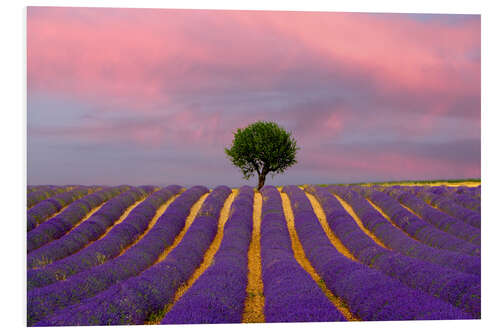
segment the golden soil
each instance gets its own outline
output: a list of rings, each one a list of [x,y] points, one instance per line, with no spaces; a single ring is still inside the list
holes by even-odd
[[[87,220],[97,211],[106,203],[101,204],[90,211],[74,226],[69,230],[66,234],[70,232],[78,226]],[[52,263],[52,259],[48,259],[44,256],[41,260],[37,260],[36,266],[34,266],[29,269],[37,269],[42,268]],[[86,247],[87,245],[83,246]]]
[[[70,204],[67,205],[62,208],[62,209],[51,215],[47,218],[39,222],[39,223],[37,226],[48,220],[57,216],[66,210],[70,205]],[[88,213],[84,219],[88,218],[89,214],[95,212],[95,208]],[[96,208],[100,208],[104,203],[100,205]]]
[[[420,218],[422,217],[409,207],[401,203],[399,203],[400,205],[411,213],[415,215]]]
[[[193,222],[209,193],[204,193],[198,200],[191,208],[188,216],[186,219],[185,224],[183,228],[180,232],[175,238],[171,246],[168,246],[158,258],[154,264],[156,264],[164,259],[180,242],[189,228]]]
[[[338,200],[346,211],[353,217],[354,221],[358,224],[359,228],[375,242],[379,245],[387,249],[390,249],[380,240],[369,230],[365,228],[361,220],[358,215],[354,212],[353,208],[345,201],[338,196],[338,195],[334,194],[334,195]]]
[[[217,232],[207,251],[205,252],[203,260],[200,266],[195,271],[186,283],[180,286],[180,287],[176,292],[173,301],[165,306],[164,310],[153,320],[146,324],[159,324],[164,316],[172,307],[185,293],[205,271],[211,264],[214,256],[220,246],[223,236],[224,226],[230,215],[230,211],[231,205],[237,194],[238,190],[234,189],[225,201],[219,216]]]
[[[265,299],[263,293],[262,270],[261,266],[260,243],[261,211],[262,213],[262,193],[256,192],[254,197],[253,212],[253,222],[252,237],[249,248],[248,257],[248,272],[247,297],[245,301],[245,307],[242,320],[243,323],[261,323],[265,322],[264,309]]]
[[[388,221],[396,228],[400,230],[406,234],[409,237],[414,239],[414,237],[413,237],[404,230],[400,228],[397,224],[394,223],[390,217],[386,214],[385,214],[383,210],[373,203],[370,199],[366,198],[366,199],[371,205],[374,209],[375,209]]]
[[[358,261],[343,244],[333,232],[329,226],[327,221],[326,216],[321,205],[317,199],[310,193],[306,193],[306,194],[321,225],[325,233],[331,242],[335,247],[338,251],[348,258],[354,261]]]
[[[133,246],[145,236],[156,223],[170,205],[185,189],[182,189],[179,193],[173,196],[169,199],[157,209],[156,213],[151,220],[148,225],[145,231],[133,242],[124,248],[122,250],[118,256],[119,256],[126,252],[129,248]]]
[[[344,316],[348,321],[360,321],[361,319],[351,313],[346,303],[341,299],[332,293],[326,286],[321,278],[312,266],[306,256],[295,229],[293,211],[288,197],[285,193],[281,193],[283,209],[285,216],[292,243],[292,248],[297,262],[310,274],[313,279],[320,287],[327,297]]]
[[[114,227],[124,221],[131,211],[141,203],[146,200],[149,196],[150,195],[148,195],[143,198],[138,200],[128,207],[122,215],[105,231],[105,233],[100,236],[96,241],[100,240],[101,239],[107,235],[113,228]],[[86,247],[91,244],[93,243],[91,241],[84,246]]]
[[[70,232],[81,224],[87,220],[103,206],[106,202],[104,202],[91,210],[76,224],[68,231],[68,233]]]

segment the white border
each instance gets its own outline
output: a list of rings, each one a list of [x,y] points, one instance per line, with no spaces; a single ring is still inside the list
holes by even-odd
[[[466,321],[373,322],[369,323],[332,323],[228,325],[156,326],[61,328],[72,330],[94,330],[108,332],[122,330],[163,330],[188,332],[193,331],[240,331],[259,330],[267,331],[279,329],[295,331],[307,329],[316,331],[339,330],[345,331],[398,332],[402,330],[409,332],[453,330],[459,332],[475,330],[487,330],[495,326],[497,300],[499,296],[497,283],[499,270],[496,255],[498,251],[499,223],[496,210],[498,197],[498,173],[500,169],[497,145],[500,107],[498,101],[498,60],[500,56],[498,41],[499,21],[498,8],[493,1],[424,0],[416,1],[323,1],[272,1],[219,1],[213,0],[209,2],[188,0],[178,1],[123,0],[119,1],[73,1],[69,0],[21,1],[3,1],[0,13],[2,50],[1,72],[2,119],[0,132],[2,136],[1,189],[2,262],[3,266],[1,308],[0,312],[4,329],[25,329],[26,286],[25,281],[25,233],[22,222],[25,218],[26,165],[26,75],[25,6],[68,6],[178,8],[230,9],[385,12],[482,14],[482,154],[483,242],[482,257],[483,263],[482,320]],[[54,328],[39,329],[45,332]]]

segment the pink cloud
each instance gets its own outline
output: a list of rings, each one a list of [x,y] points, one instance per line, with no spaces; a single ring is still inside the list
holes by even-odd
[[[318,69],[340,68],[345,74],[373,80],[380,92],[393,94],[402,91],[424,96],[428,93],[442,93],[445,97],[443,103],[451,103],[454,94],[479,93],[479,64],[466,59],[470,49],[479,48],[480,38],[479,21],[469,21],[457,26],[444,25],[438,22],[420,22],[396,15],[389,17],[363,14],[283,12],[118,9],[65,8],[30,8],[28,12],[28,89],[64,93],[113,106],[131,105],[142,112],[156,108],[169,106],[177,93],[222,90],[243,84],[246,88],[273,89],[283,74],[305,65],[315,64]],[[434,112],[442,112],[443,108],[437,107]]]

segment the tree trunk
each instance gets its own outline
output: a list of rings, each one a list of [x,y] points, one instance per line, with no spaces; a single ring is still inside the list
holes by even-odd
[[[258,188],[257,186],[257,191],[261,191],[259,190],[264,186],[266,175],[264,174],[260,174],[258,178],[259,179]]]

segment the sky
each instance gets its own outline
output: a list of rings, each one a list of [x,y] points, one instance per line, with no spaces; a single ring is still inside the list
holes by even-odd
[[[27,184],[180,185],[256,185],[257,179],[243,180],[241,171],[230,163],[224,152],[231,144],[234,132],[257,120],[274,121],[292,133],[298,144],[297,163],[283,174],[268,178],[266,185],[315,184],[373,181],[480,178],[481,141],[480,16],[449,14],[386,14],[323,12],[188,10],[49,7],[27,7]]]

